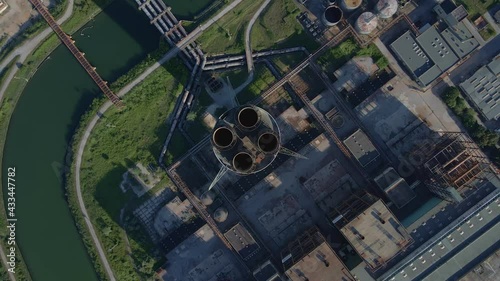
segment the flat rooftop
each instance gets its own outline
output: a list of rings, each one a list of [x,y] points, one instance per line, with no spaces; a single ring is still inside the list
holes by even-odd
[[[463,22],[458,22],[451,27],[446,28],[443,32],[439,33],[437,29],[433,26],[426,29],[423,33],[416,37],[409,31],[406,32],[390,45],[392,49],[410,72],[415,76],[419,83],[425,86],[429,84],[437,78],[443,73],[459,61],[459,59],[464,57],[477,48],[479,44],[468,30]]]
[[[418,77],[422,75],[426,72],[433,66],[434,66],[434,62],[427,57],[427,55],[417,43],[413,35],[410,31],[407,31],[390,45],[393,50],[399,57],[403,61],[406,66],[414,75]],[[435,77],[439,76],[439,74]]]
[[[427,54],[441,70],[441,71],[445,71],[452,66],[458,61],[458,58],[451,49],[451,48],[442,37],[438,32],[435,27],[430,27],[419,36],[416,39],[420,46],[424,49]]]
[[[208,225],[205,225],[171,251],[166,256],[168,261],[165,268],[165,273],[162,277],[164,281],[216,281],[220,276],[224,276],[229,280],[242,280],[243,275],[238,262],[236,262],[234,254],[228,249],[224,245]]]
[[[379,157],[379,153],[376,149],[371,141],[365,133],[359,129],[342,142],[344,143],[355,157],[361,165],[362,167],[366,166],[374,160]]]
[[[399,208],[405,205],[415,197],[415,193],[404,179],[391,167],[390,167],[381,174],[374,179],[376,183],[386,194],[391,201]]]
[[[323,281],[330,280],[328,276],[335,276],[337,280],[354,280],[352,276],[341,260],[329,246],[325,241],[317,247],[286,271],[286,275],[293,281],[301,281],[305,280],[314,281]]]
[[[238,223],[229,230],[224,235],[235,250],[244,260],[250,259],[260,248],[252,236],[244,226],[240,223]]]
[[[278,271],[275,266],[274,266],[270,260],[267,260],[266,262],[262,264],[257,268],[253,271],[254,278],[258,281],[279,281],[281,280],[280,275]]]
[[[499,103],[500,99],[500,79],[498,76],[500,73],[500,56],[497,56],[493,61],[477,70],[472,76],[459,85],[475,106],[487,119],[496,120],[500,117],[500,107]]]
[[[437,234],[431,239],[391,269],[389,273],[384,275],[380,280],[398,280],[402,281],[419,280],[431,281],[434,280],[457,280],[484,260],[484,258],[498,249],[498,234],[500,230],[500,225],[498,221],[500,214],[500,203],[499,194],[497,191],[494,195],[487,199],[471,212],[465,215]],[[486,252],[486,256],[482,257]]]
[[[194,212],[193,207],[190,202],[186,198],[183,202],[177,196],[169,202],[162,208],[158,211],[155,217],[154,222],[154,227],[160,236],[162,237],[181,226],[182,224],[187,222],[196,217],[196,213]]]
[[[412,239],[406,230],[380,199],[366,208],[361,208],[358,210],[348,210],[352,212],[358,211],[358,214],[343,226],[340,230],[352,246],[371,268],[375,269],[381,266],[411,244]]]
[[[463,22],[459,22],[455,26],[446,28],[441,34],[446,41],[455,53],[461,58],[465,57],[467,55],[479,46],[478,42],[473,36],[467,28]]]

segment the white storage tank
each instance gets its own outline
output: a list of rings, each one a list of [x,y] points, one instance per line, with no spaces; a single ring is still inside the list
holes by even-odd
[[[228,216],[228,212],[226,208],[222,207],[221,207],[216,210],[215,211],[213,216],[214,220],[220,223],[225,221],[226,220]]]
[[[362,2],[362,0],[341,0],[340,3],[341,7],[346,10],[348,11],[353,10],[359,8]]]
[[[397,11],[398,7],[398,3],[397,0],[381,0],[377,3],[376,7],[376,11],[379,17],[382,18],[389,18],[393,16]]]
[[[365,12],[360,15],[356,21],[355,26],[356,30],[361,34],[369,34],[375,30],[376,28],[378,23],[378,19],[376,15],[371,12]]]

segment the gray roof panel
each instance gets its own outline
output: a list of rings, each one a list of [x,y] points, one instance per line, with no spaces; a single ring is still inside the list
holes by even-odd
[[[417,37],[416,41],[421,45],[428,55],[442,71],[445,71],[452,66],[458,61],[458,58],[451,49],[451,48],[437,31],[435,27],[432,27],[427,29],[424,33]]]

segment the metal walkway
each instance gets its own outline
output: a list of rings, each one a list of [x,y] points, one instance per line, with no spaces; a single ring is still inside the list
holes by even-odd
[[[124,105],[117,95],[114,94],[108,86],[106,81],[103,80],[96,71],[95,69],[84,56],[84,53],[80,52],[74,43],[71,37],[64,32],[40,0],[29,0],[49,25],[54,31],[60,39],[91,77],[105,95],[112,101],[115,106],[121,107]]]

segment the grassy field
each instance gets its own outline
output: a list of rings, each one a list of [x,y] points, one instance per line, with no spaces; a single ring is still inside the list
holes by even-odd
[[[479,32],[481,36],[482,36],[484,40],[487,40],[496,35],[496,33],[494,29],[492,28],[490,24],[487,24],[487,26]]]
[[[269,88],[276,80],[269,69],[262,64],[257,64],[255,70],[254,79],[248,86],[244,88],[242,92],[238,93],[237,98],[240,104],[245,104],[251,101],[257,97],[265,90]]]
[[[200,141],[210,132],[210,128],[204,124],[203,119],[206,108],[213,103],[212,99],[204,88],[198,97],[194,107],[192,108],[190,113],[188,114],[186,122],[187,132],[191,138],[196,143]]]
[[[352,39],[348,39],[340,44],[328,50],[322,55],[318,58],[318,62],[323,68],[327,73],[332,73],[343,65],[353,57],[362,56],[370,56],[380,69],[382,69],[388,66],[388,61],[374,44],[370,44],[365,48],[360,48]]]
[[[172,164],[175,160],[183,155],[189,150],[190,146],[183,134],[178,130],[176,130],[173,135],[166,152],[165,156],[164,161],[167,166]]]
[[[165,121],[173,110],[177,97],[181,92],[188,75],[180,62],[175,60],[158,69],[137,86],[124,98],[124,102],[130,106],[120,111],[115,108],[109,109],[93,130],[85,150],[82,163],[81,178],[84,199],[90,216],[97,231],[104,248],[108,249],[107,256],[110,263],[118,280],[139,280],[153,273],[152,265],[156,263],[155,258],[149,255],[151,245],[147,244],[148,240],[138,227],[134,233],[128,233],[130,240],[134,240],[137,244],[136,251],[132,253],[132,260],[127,254],[123,230],[118,224],[120,211],[129,200],[136,197],[130,192],[124,195],[119,187],[124,172],[133,165],[139,162],[145,165],[155,163],[168,130]],[[134,271],[134,260],[139,262],[139,267],[144,259],[148,261],[146,267],[140,270],[144,275]],[[164,179],[160,185],[164,186],[169,180],[163,172],[158,172]],[[186,142],[176,141],[177,144]]]
[[[257,10],[264,0],[257,0],[253,1],[245,0],[236,6],[232,11],[228,13],[203,33],[197,40],[203,50],[209,54],[224,54],[244,53],[244,34],[249,21],[253,15]]]
[[[304,46],[311,52],[320,46],[318,45],[315,40],[306,33],[296,18],[300,12],[293,0],[273,0],[260,16],[258,20],[253,27],[251,37],[252,48],[256,50],[284,48],[289,47]]]
[[[275,58],[273,58],[273,61],[275,65],[282,74],[284,74],[292,70],[292,69],[306,58],[306,55],[302,52],[294,52],[296,53],[284,54],[286,55],[281,55]]]
[[[498,0],[457,0],[456,3],[458,4],[462,4],[467,10],[469,14],[468,18],[473,20],[483,14],[492,7],[496,3],[498,3]]]

